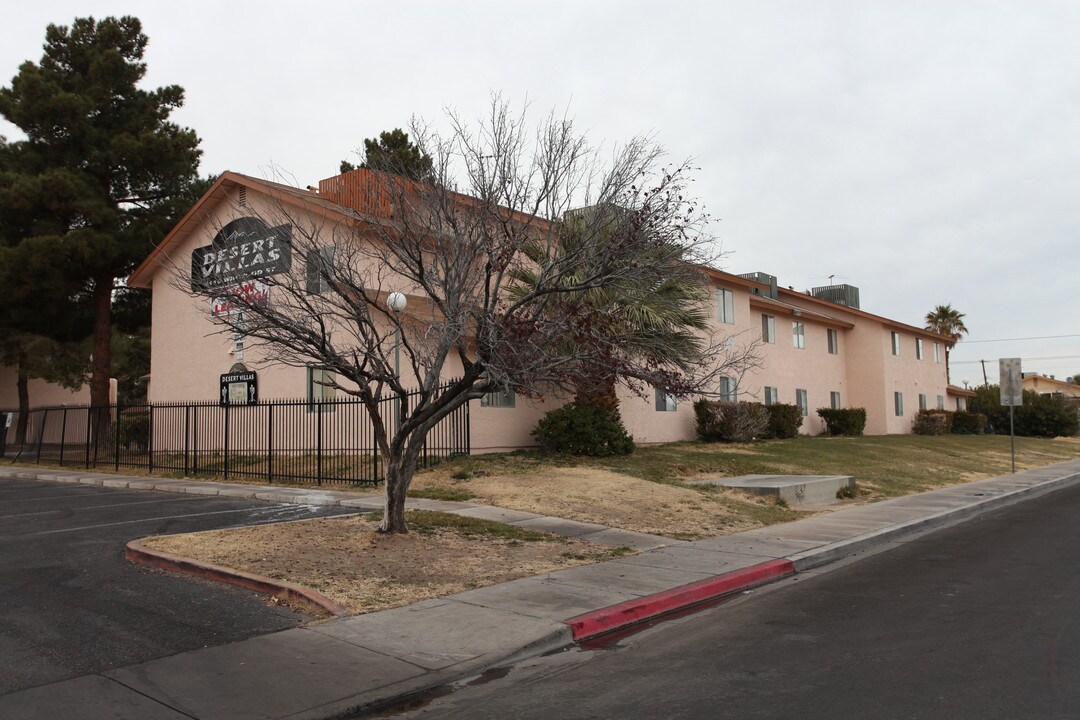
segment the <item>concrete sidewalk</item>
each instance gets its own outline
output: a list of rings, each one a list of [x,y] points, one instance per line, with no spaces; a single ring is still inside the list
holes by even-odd
[[[325,622],[227,645],[195,651],[0,697],[0,717],[11,719],[71,716],[75,710],[80,718],[182,719],[330,718],[397,700],[412,694],[673,611],[815,567],[1022,499],[1059,489],[1080,480],[1079,460],[839,511],[791,523],[695,542],[672,542],[629,557],[478,589],[397,609]]]

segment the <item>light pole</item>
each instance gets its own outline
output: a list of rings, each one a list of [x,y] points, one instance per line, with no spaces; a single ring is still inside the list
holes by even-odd
[[[387,298],[387,306],[395,314],[395,339],[394,343],[395,365],[395,376],[400,377],[400,334],[401,330],[400,319],[400,315],[407,306],[407,298],[403,293],[397,292],[391,292]]]

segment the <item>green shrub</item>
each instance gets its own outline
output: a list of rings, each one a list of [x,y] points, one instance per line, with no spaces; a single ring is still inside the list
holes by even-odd
[[[987,422],[987,417],[980,413],[974,413],[963,410],[958,410],[952,414],[952,427],[951,432],[955,434],[982,434]]]
[[[748,442],[763,436],[768,426],[769,416],[765,406],[759,403],[745,402],[730,403],[700,399],[694,403],[697,435],[699,439],[708,442],[720,441],[735,442]]]
[[[628,454],[634,451],[634,442],[623,425],[617,409],[597,406],[571,403],[546,413],[532,433],[543,452],[579,455],[603,456]]]
[[[796,437],[803,421],[800,407],[796,405],[779,403],[766,406],[769,417],[765,437],[777,439],[786,439]]]
[[[1023,395],[1023,405],[1015,408],[1015,434],[1019,436],[1053,437],[1075,435],[1080,429],[1080,418],[1074,405],[1066,398],[1061,396],[1041,395],[1031,390],[1024,390]],[[1007,433],[1009,429],[1009,407],[1001,406],[998,385],[992,385],[985,388],[975,388],[976,396],[969,401],[969,409],[986,415],[989,421],[998,433]]]
[[[149,412],[122,414],[116,427],[116,440],[119,445],[127,449],[146,450],[149,443],[150,421]]]
[[[862,408],[842,408],[838,409],[828,408],[818,408],[817,413],[825,421],[828,434],[833,435],[861,436],[865,428],[866,420],[866,410]]]
[[[912,428],[914,434],[925,435],[943,435],[951,432],[951,414],[943,410],[938,410],[924,409],[917,412],[913,419]]]

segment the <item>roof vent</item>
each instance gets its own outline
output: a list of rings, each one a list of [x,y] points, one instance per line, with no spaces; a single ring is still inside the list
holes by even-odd
[[[855,309],[860,309],[859,289],[851,285],[845,284],[812,288],[811,295],[817,298]]]
[[[247,188],[242,185],[239,189],[238,205],[241,207],[246,207],[247,203]]]
[[[768,286],[768,290],[763,290],[759,288],[751,288],[752,294],[762,295],[774,299],[778,299],[777,280],[776,276],[761,272],[756,272],[738,275],[741,277]]]

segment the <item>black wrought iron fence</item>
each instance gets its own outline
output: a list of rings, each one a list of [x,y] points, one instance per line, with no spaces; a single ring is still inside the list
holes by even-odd
[[[384,480],[383,466],[370,417],[360,400],[351,398],[324,401],[270,400],[247,406],[223,406],[214,402],[182,402],[124,406],[71,406],[32,408],[22,424],[18,411],[0,411],[0,422],[0,457],[94,468],[132,468],[178,474],[252,478],[271,483],[284,481],[324,483],[375,484]],[[441,421],[428,435],[420,461],[425,466],[449,457],[469,454],[470,445],[468,404],[463,405]],[[399,422],[400,398],[383,399],[380,413],[389,428]],[[405,401],[413,402],[414,392]]]

